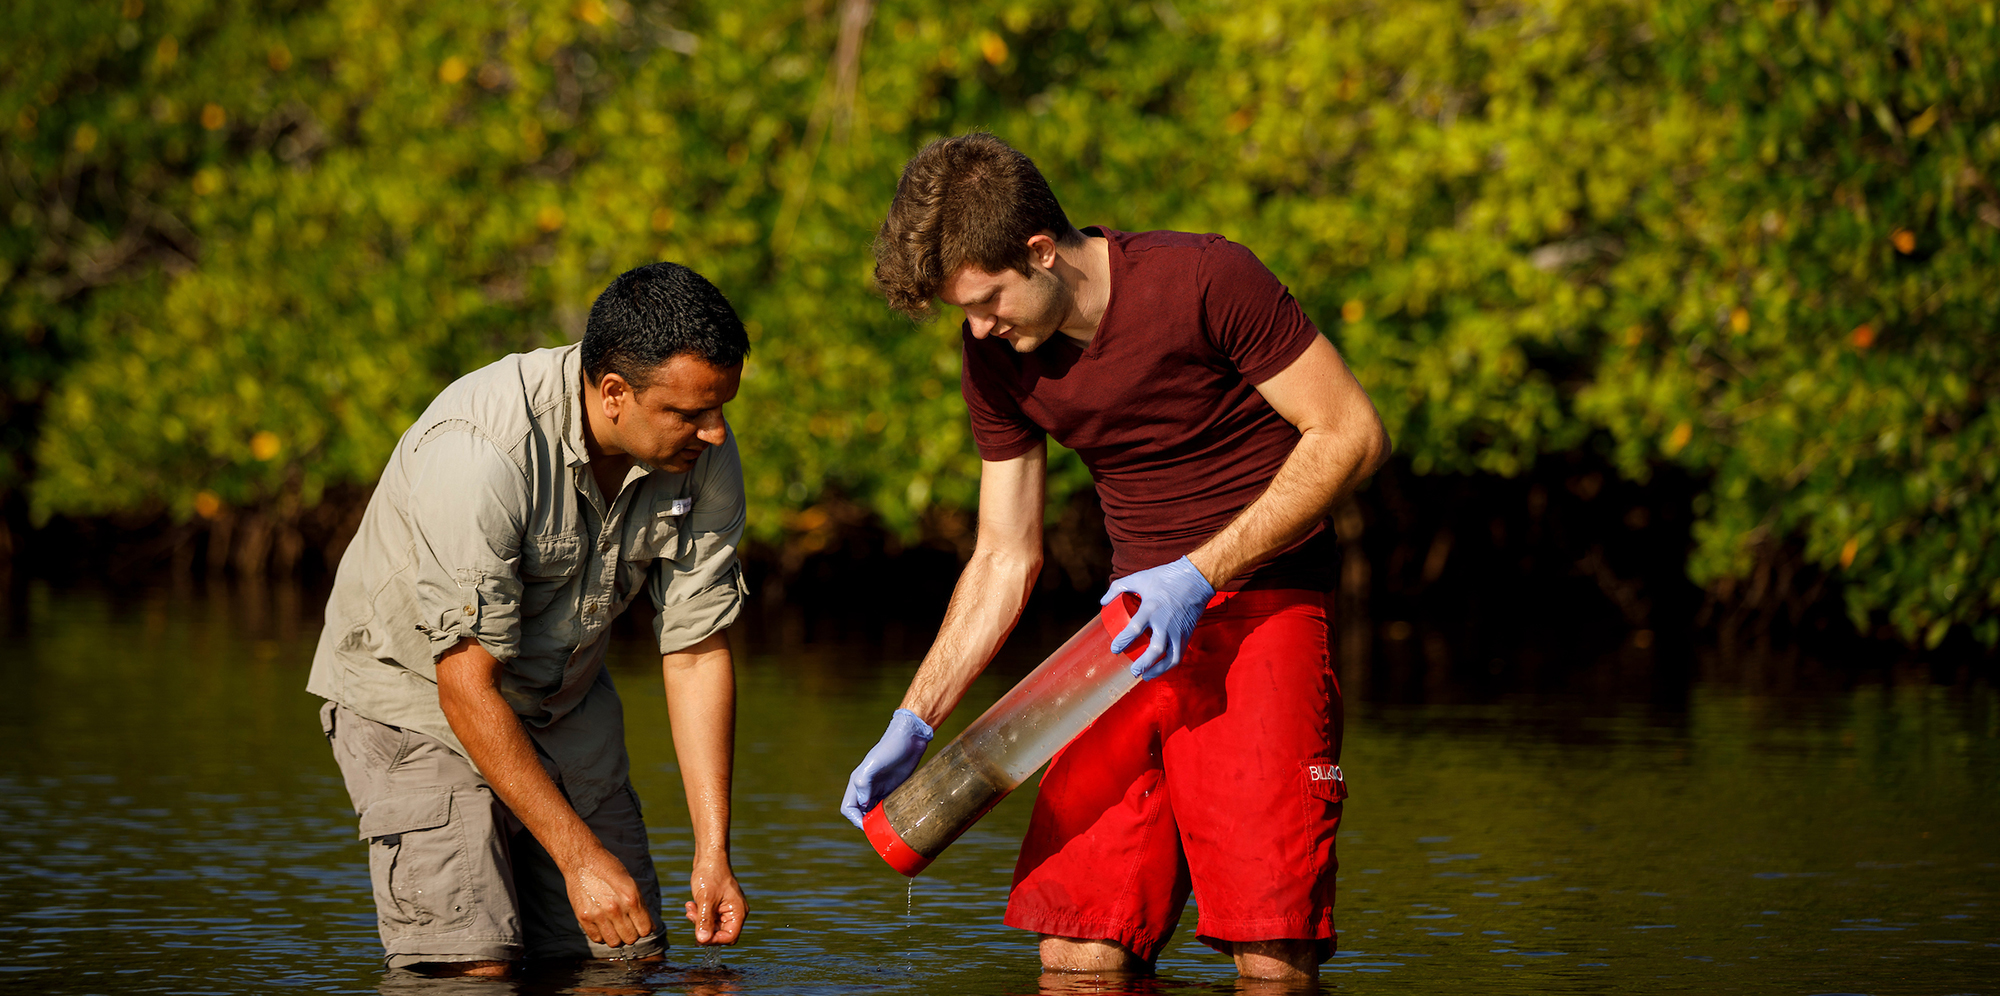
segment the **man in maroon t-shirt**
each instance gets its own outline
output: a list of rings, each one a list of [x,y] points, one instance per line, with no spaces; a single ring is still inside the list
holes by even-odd
[[[940,300],[965,312],[962,386],[982,460],[977,547],[955,589],[944,624],[883,737],[853,774],[841,809],[854,823],[911,775],[930,739],[1016,623],[1041,564],[1047,436],[1077,451],[1093,474],[1115,552],[1108,600],[1129,590],[1141,603],[1113,649],[1149,637],[1133,671],[1146,679],[1060,753],[1044,778],[1016,872],[1005,922],[1038,933],[1046,971],[1147,971],[1166,944],[1191,891],[1199,896],[1198,938],[1233,957],[1245,977],[1310,979],[1333,948],[1334,836],[1346,790],[1339,774],[1340,702],[1328,651],[1325,599],[1334,565],[1326,514],[1385,459],[1389,441],[1366,394],[1289,294],[1251,252],[1219,236],[1074,228],[1030,160],[989,134],[933,141],[908,163],[876,245],[877,281],[894,308],[924,319]]]

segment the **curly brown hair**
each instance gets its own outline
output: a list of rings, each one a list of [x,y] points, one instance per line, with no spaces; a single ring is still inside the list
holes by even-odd
[[[936,314],[935,299],[946,281],[970,263],[991,274],[1010,268],[1028,275],[1031,256],[1026,242],[1038,233],[1049,232],[1060,244],[1075,245],[1083,236],[1070,222],[1033,161],[995,136],[983,132],[933,140],[904,166],[892,204],[875,242],[875,282],[892,307],[922,322]]]

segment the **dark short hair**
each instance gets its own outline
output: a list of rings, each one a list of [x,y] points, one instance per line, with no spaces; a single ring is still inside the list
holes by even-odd
[[[739,365],[749,350],[748,338],[738,315],[722,293],[701,275],[681,264],[660,261],[623,272],[598,296],[590,311],[580,351],[584,370],[594,384],[608,373],[617,373],[636,389],[646,387],[657,367],[678,355],[690,354],[720,369]]]
[[[934,300],[946,282],[969,263],[993,274],[1010,268],[1029,275],[1030,255],[1026,242],[1039,232],[1050,232],[1059,244],[1074,245],[1082,239],[1052,193],[1044,177],[1029,158],[989,133],[973,133],[931,141],[905,165],[888,213],[875,243],[877,285],[892,307],[922,321],[934,313]]]

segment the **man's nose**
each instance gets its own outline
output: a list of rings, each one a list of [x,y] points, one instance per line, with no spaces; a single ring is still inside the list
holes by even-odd
[[[726,421],[718,409],[701,420],[696,433],[697,438],[713,446],[721,446],[726,439],[727,431]]]
[[[991,334],[997,326],[997,316],[979,316],[968,314],[967,319],[971,330],[976,338],[983,338]]]

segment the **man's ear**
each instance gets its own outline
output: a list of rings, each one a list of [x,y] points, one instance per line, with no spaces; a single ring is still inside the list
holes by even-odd
[[[1027,241],[1031,261],[1045,269],[1052,268],[1057,258],[1057,243],[1052,235],[1045,231],[1031,236]]]
[[[621,375],[614,372],[607,372],[599,382],[599,395],[602,412],[606,417],[615,421],[622,412],[623,407],[631,403],[634,393],[630,384]]]

